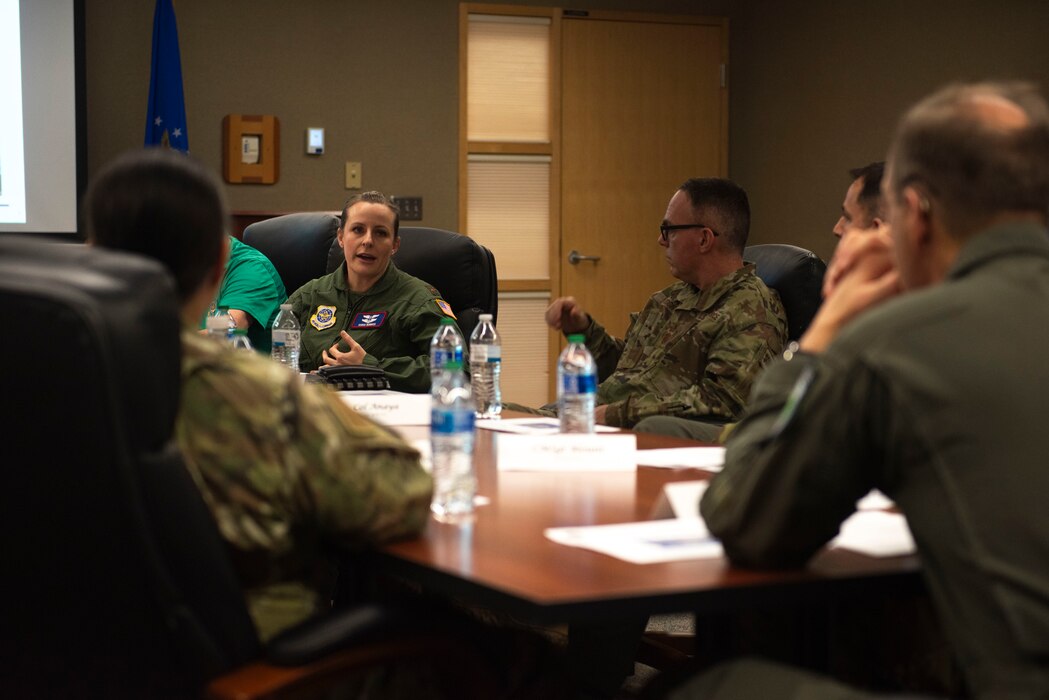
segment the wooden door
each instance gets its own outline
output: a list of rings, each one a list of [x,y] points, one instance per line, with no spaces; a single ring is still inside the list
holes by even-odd
[[[722,86],[723,66],[727,60],[727,23],[722,18],[658,18],[592,13],[587,18],[562,18],[562,230],[558,268],[561,295],[572,295],[615,336],[624,336],[630,311],[640,310],[650,295],[673,281],[657,238],[667,204],[679,185],[689,177],[725,176],[727,169],[727,89]],[[601,259],[570,264],[566,258],[572,250]]]

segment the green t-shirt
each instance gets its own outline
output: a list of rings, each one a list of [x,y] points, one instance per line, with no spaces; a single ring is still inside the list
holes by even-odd
[[[273,265],[260,251],[231,237],[229,258],[226,266],[224,278],[215,303],[215,308],[238,309],[248,314],[253,320],[248,330],[248,336],[254,348],[260,353],[269,354],[271,347],[271,328],[280,306],[288,298],[281,279]],[[204,328],[204,318],[200,327]]]

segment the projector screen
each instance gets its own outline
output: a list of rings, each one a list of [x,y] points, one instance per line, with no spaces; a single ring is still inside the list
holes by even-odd
[[[78,111],[78,57],[82,23],[81,0],[0,0],[0,116],[0,232],[23,232],[73,234],[77,231],[78,175],[84,173],[82,140],[82,113]]]

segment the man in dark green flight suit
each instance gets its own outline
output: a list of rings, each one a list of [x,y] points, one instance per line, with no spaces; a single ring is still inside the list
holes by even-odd
[[[702,514],[734,564],[758,567],[800,566],[834,535],[861,495],[877,487],[893,498],[907,518],[917,546],[932,601],[974,698],[1028,698],[1049,696],[1049,522],[1044,500],[1049,487],[1043,429],[1049,412],[1049,240],[1045,226],[1049,207],[1049,106],[1030,86],[978,84],[949,87],[920,102],[903,117],[891,148],[884,185],[891,234],[861,235],[830,271],[833,289],[800,344],[767,369],[756,385],[746,416],[729,438],[726,468],[713,480],[701,503]],[[669,697],[747,697],[773,686],[780,697],[855,697],[835,684],[776,667],[738,661],[698,677]]]

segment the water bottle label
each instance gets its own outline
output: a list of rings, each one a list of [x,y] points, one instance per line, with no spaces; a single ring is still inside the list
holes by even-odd
[[[473,364],[487,362],[497,362],[501,361],[501,347],[497,345],[475,345],[470,346],[470,362]]]
[[[592,394],[596,392],[596,378],[594,374],[569,375],[567,374],[562,376],[562,389],[565,394],[582,394],[587,393]]]
[[[443,348],[438,348],[433,350],[432,355],[432,363],[435,368],[443,368],[447,363],[453,359],[461,363],[462,361],[462,348],[457,348],[454,350]]]
[[[464,432],[472,433],[474,428],[474,411],[466,411],[444,410],[436,408],[431,411],[431,432],[445,434]]]
[[[432,354],[432,363],[435,368],[443,368],[447,363],[453,359],[453,353],[451,350],[441,349],[435,349]]]
[[[287,346],[298,346],[300,342],[300,331],[296,330],[292,330],[274,329],[272,332],[272,342],[275,344],[281,344]]]

